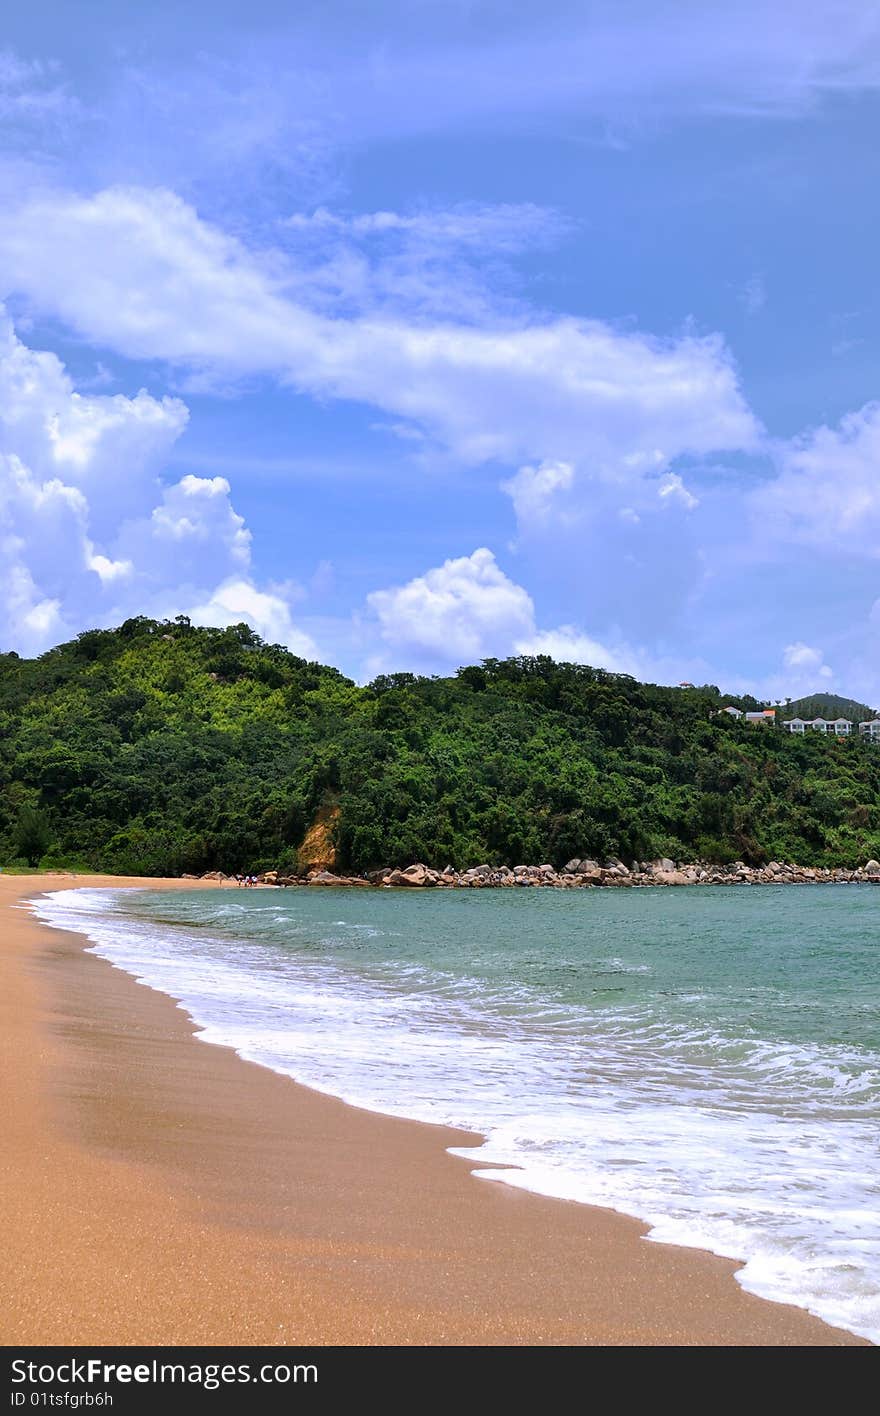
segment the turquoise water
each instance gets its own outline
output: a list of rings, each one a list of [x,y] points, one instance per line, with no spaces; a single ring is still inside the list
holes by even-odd
[[[487,1137],[480,1156],[512,1168],[483,1178],[621,1209],[649,1222],[652,1238],[703,1247],[746,1261],[739,1280],[751,1291],[804,1306],[855,1332],[880,1340],[880,1189],[877,1148],[880,1095],[880,893],[871,887],[765,887],[622,891],[199,891],[180,893],[77,891],[49,897],[37,907],[50,922],[87,932],[100,954],[184,1003],[207,1040],[234,1046],[242,1055],[370,1109],[471,1128]]]

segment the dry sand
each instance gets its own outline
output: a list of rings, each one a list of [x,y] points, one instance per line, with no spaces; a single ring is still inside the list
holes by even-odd
[[[5,1251],[0,1280],[0,1342],[7,1344],[689,1344],[836,1345],[859,1341],[796,1309],[751,1297],[735,1284],[733,1263],[700,1252],[642,1242],[643,1225],[612,1212],[540,1197],[471,1177],[469,1164],[444,1150],[477,1137],[359,1111],[194,1038],[189,1018],[174,1003],[84,950],[82,937],[41,927],[18,902],[43,890],[101,884],[187,887],[188,882],[134,881],[96,877],[0,877],[0,1038],[3,1098],[2,1207]]]

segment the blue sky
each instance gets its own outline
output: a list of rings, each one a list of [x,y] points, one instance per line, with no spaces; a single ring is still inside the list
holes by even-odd
[[[527,5],[484,0],[298,4],[154,4],[146,13],[115,3],[36,4],[5,15],[0,40],[0,612],[3,646],[34,653],[93,624],[114,624],[131,613],[186,614],[208,624],[247,619],[266,636],[364,679],[386,669],[441,672],[482,656],[543,651],[671,683],[686,678],[772,698],[825,687],[880,702],[880,394],[877,261],[880,11],[858,0],[715,4],[673,0]]]

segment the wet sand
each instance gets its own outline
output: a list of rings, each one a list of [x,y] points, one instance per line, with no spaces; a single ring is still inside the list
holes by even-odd
[[[364,1113],[194,1038],[189,1017],[175,1004],[85,950],[82,937],[42,927],[19,903],[44,890],[93,885],[193,888],[189,883],[101,877],[0,877],[0,1037],[4,1140],[0,1177],[5,1251],[0,1280],[0,1342],[8,1344],[512,1344],[839,1345],[860,1342],[799,1310],[749,1296],[733,1280],[736,1264],[702,1252],[643,1242],[644,1225],[613,1212],[544,1198],[471,1177],[469,1162],[446,1154],[445,1147],[480,1142],[464,1133]]]

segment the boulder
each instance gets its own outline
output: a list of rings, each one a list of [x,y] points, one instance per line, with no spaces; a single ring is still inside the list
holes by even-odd
[[[458,883],[461,887],[476,888],[481,888],[487,885],[491,884],[492,870],[488,864],[482,864],[470,868],[462,873],[459,878]]]
[[[439,873],[431,870],[423,864],[417,863],[405,868],[401,873],[405,879],[406,884],[417,887],[434,886]]]
[[[655,869],[653,876],[654,882],[660,884],[668,886],[683,886],[694,883],[684,871],[681,871],[674,869]]]
[[[328,871],[318,871],[310,875],[307,882],[309,886],[340,887],[364,887],[369,888],[370,882],[362,877],[340,876]]]
[[[320,870],[310,874],[307,881],[308,885],[313,886],[334,886],[338,885],[342,882],[341,878],[326,870]]]
[[[421,863],[417,863],[402,869],[395,869],[380,873],[382,877],[374,882],[395,887],[423,888],[435,886],[440,883],[442,878],[439,872]]]
[[[603,880],[603,872],[596,862],[590,861],[582,861],[581,868],[577,878],[581,884],[586,885],[598,884]]]

